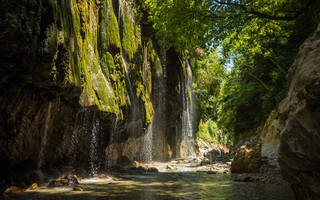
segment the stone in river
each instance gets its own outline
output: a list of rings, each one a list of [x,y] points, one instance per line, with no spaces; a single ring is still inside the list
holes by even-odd
[[[148,167],[147,169],[147,173],[148,172],[158,173],[159,171],[157,168],[153,167]]]
[[[33,183],[32,185],[27,188],[27,190],[31,190],[36,189],[38,188],[38,184],[37,183]]]
[[[83,191],[83,187],[82,187],[79,185],[74,185],[73,187],[73,191]]]

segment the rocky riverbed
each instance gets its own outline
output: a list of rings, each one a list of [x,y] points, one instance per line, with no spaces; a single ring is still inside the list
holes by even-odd
[[[100,174],[96,177],[90,178],[83,178],[72,175],[65,176],[42,184],[35,183],[27,189],[23,189],[12,187],[6,190],[3,197],[9,200],[15,199],[19,200],[26,199],[39,200],[44,199],[48,200],[55,199],[90,199],[94,200],[105,199],[192,199],[270,199],[288,200],[294,199],[293,194],[288,184],[278,185],[259,182],[241,181],[234,181],[231,174],[229,173],[230,163],[226,163],[219,161],[212,163],[205,159],[195,159],[177,159],[171,162],[165,163],[157,163],[143,164],[136,162],[136,167],[129,168],[125,169],[121,168],[114,168],[111,174]],[[266,191],[262,193],[258,191]]]

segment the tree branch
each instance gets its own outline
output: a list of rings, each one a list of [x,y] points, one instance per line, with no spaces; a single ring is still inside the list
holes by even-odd
[[[269,88],[263,81],[253,74],[249,72],[247,72],[249,71],[240,67],[238,69],[245,73],[246,73],[250,76],[257,80],[257,81],[261,83],[268,92],[269,93],[270,93],[270,89]],[[257,63],[254,63],[254,64],[250,66],[251,65],[244,65],[244,66],[252,68],[255,66],[253,65]],[[238,59],[235,60],[238,61]],[[259,60],[258,62],[260,62]]]
[[[260,82],[268,92],[269,94],[270,92],[270,91],[267,85],[260,79],[256,76],[252,74],[246,70],[241,69],[241,70],[249,75]]]
[[[256,11],[252,11],[247,8],[246,6],[238,3],[227,2],[223,2],[218,0],[212,0],[216,3],[221,5],[225,5],[234,6],[238,7],[246,13],[249,14],[251,14],[257,17],[262,18],[274,20],[291,21],[297,18],[303,13],[307,11],[309,7],[316,3],[317,0],[310,0],[308,4],[304,7],[299,10],[295,11],[286,11],[284,12],[290,13],[294,13],[293,15],[281,16],[270,15],[268,14]]]

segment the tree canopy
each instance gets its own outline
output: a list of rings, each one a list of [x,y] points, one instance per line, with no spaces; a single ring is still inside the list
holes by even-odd
[[[318,12],[319,4],[318,0],[304,0],[306,1],[295,0],[220,0],[145,0],[150,9],[150,19],[154,24],[155,29],[158,30],[158,34],[165,39],[168,47],[173,46],[178,49],[193,48],[197,46],[204,48],[212,47],[223,44],[225,48],[224,54],[238,53],[244,51],[253,53],[257,52],[266,54],[271,52],[262,46],[261,42],[266,40],[275,39],[281,43],[286,43],[288,38],[292,31],[291,27],[296,19],[307,12]]]
[[[194,64],[195,92],[202,111],[202,117],[200,125],[200,132],[204,130],[218,130],[231,135],[236,135],[260,125],[267,117],[271,110],[275,109],[279,103],[285,96],[287,71],[292,63],[300,45],[315,28],[320,21],[320,0],[314,0],[193,0],[146,0],[149,10],[149,18],[157,32],[164,40],[167,48],[173,47],[179,52],[183,51],[190,57],[194,58]],[[222,68],[230,59],[233,67],[228,73]],[[194,51],[199,48],[205,51],[204,56],[200,56]]]

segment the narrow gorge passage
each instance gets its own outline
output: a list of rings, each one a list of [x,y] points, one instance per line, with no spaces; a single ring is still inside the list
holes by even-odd
[[[105,199],[160,200],[164,199],[287,200],[320,200],[320,86],[320,24],[320,0],[98,0],[0,0],[0,199],[42,200]]]

